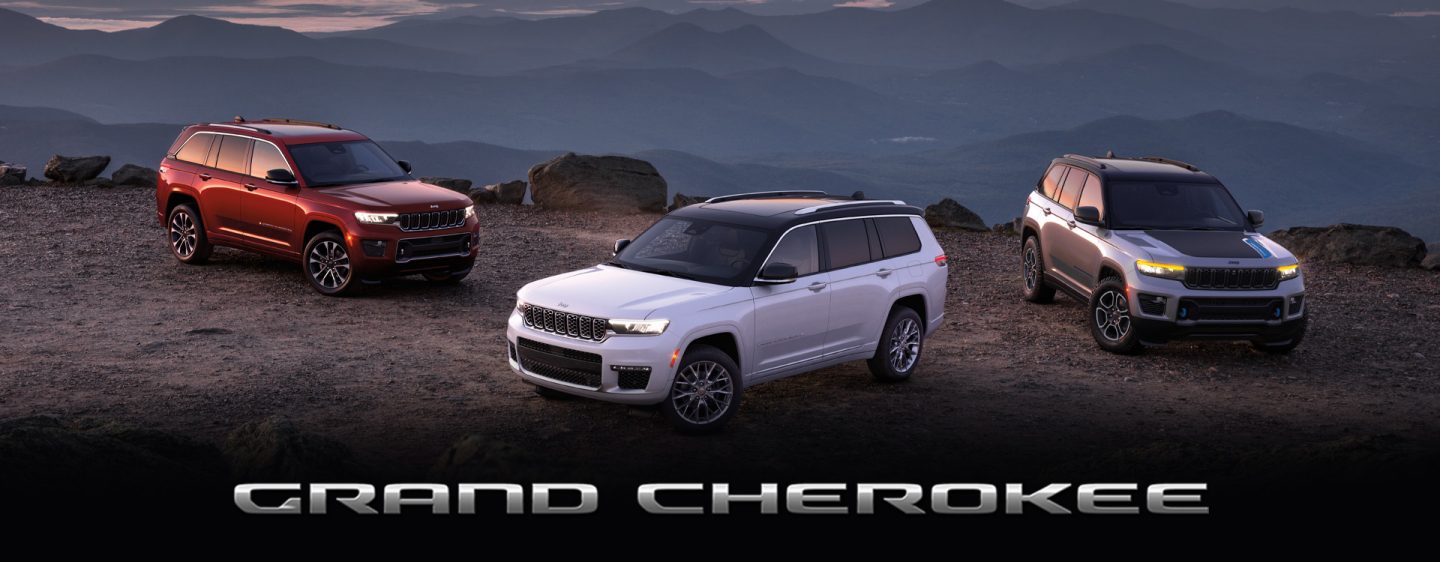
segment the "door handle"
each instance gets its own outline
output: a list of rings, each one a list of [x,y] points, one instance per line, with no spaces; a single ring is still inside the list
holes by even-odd
[[[211,180],[213,176],[209,174],[201,173],[202,174],[198,174],[198,177],[202,180],[207,181]]]
[[[256,184],[251,183],[247,183],[243,185],[247,190],[252,191],[256,190],[257,188]],[[1073,222],[1072,225],[1073,227]]]
[[[1071,230],[1072,229],[1076,228],[1077,224],[1074,220],[1072,220],[1068,222],[1068,226]]]
[[[1052,212],[1050,208],[1046,207],[1042,207],[1042,211],[1044,215],[1048,216],[1052,214]]]
[[[885,278],[891,275],[893,271],[887,268],[883,268],[876,271],[876,275],[881,278]]]
[[[828,283],[820,282],[811,283],[807,288],[813,292],[818,292],[822,290],[829,285]]]

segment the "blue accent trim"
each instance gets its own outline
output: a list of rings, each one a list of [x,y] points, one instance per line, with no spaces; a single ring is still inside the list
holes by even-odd
[[[1270,258],[1274,255],[1264,247],[1264,245],[1253,239],[1248,237],[1244,239],[1245,243],[1254,249],[1259,253],[1261,258]]]

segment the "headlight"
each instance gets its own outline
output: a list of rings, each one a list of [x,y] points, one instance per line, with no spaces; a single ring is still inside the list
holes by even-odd
[[[609,328],[617,334],[626,335],[661,335],[667,328],[669,323],[668,320],[621,320],[613,319],[609,321]]]
[[[1299,263],[1283,266],[1277,268],[1280,280],[1286,280],[1293,279],[1299,276]]]
[[[464,208],[464,214],[466,220],[475,216],[474,205],[471,205]]]
[[[1136,267],[1139,272],[1145,275],[1169,279],[1182,280],[1184,277],[1185,270],[1184,266],[1154,262],[1143,260],[1137,260]]]
[[[393,224],[398,220],[398,215],[394,213],[375,213],[358,211],[354,213],[357,220],[362,223],[371,224]]]
[[[517,299],[515,307],[515,311],[523,315],[526,311],[529,305],[523,301]]]

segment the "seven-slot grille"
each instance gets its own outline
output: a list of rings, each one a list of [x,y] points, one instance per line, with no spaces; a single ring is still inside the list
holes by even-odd
[[[523,338],[517,338],[517,349],[518,361],[524,370],[542,377],[592,389],[599,389],[601,382],[601,356],[591,353],[551,345]]]
[[[1186,267],[1184,283],[1187,287],[1197,289],[1232,290],[1259,290],[1272,289],[1278,285],[1279,278],[1278,271],[1274,268],[1226,268]]]
[[[523,305],[521,310],[526,326],[536,330],[588,341],[601,341],[606,337],[609,324],[607,319],[585,316],[532,305]]]
[[[435,230],[458,227],[464,224],[466,218],[463,208],[454,210],[399,214],[398,223],[402,230],[409,231]]]

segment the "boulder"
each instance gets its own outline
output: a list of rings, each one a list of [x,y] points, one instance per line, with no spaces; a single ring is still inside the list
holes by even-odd
[[[1276,242],[1284,246],[1302,260],[1311,261],[1397,267],[1415,267],[1420,265],[1426,254],[1424,242],[1399,228],[1348,224],[1339,224],[1327,227],[1296,227],[1272,232],[1268,236]]]
[[[1020,226],[1022,219],[1018,217],[1010,222],[993,224],[992,230],[994,233],[1004,235],[1017,235],[1020,231]]]
[[[934,228],[959,229],[980,232],[991,231],[977,214],[950,198],[944,198],[939,202],[925,208],[925,221]]]
[[[690,196],[676,192],[673,197],[672,203],[668,210],[673,211],[684,207],[704,202],[709,197],[695,196]]]
[[[419,181],[429,184],[434,185],[464,194],[468,194],[471,190],[473,185],[472,181],[466,179],[435,177],[422,177]]]
[[[520,180],[513,181],[496,184],[487,185],[484,189],[493,192],[497,203],[504,204],[520,205],[524,203],[524,199],[528,186],[527,182]]]
[[[115,184],[110,178],[98,177],[80,183],[80,185],[87,187],[114,188]]]
[[[432,476],[442,482],[466,482],[507,481],[526,476],[528,471],[523,452],[520,448],[506,442],[494,440],[479,434],[470,434],[455,442],[437,461],[432,469]]]
[[[227,438],[222,450],[230,463],[233,477],[242,481],[298,482],[311,481],[346,481],[360,476],[361,470],[350,449],[337,441],[322,436],[301,432],[290,420],[280,417],[271,417],[237,427]]]
[[[44,170],[44,176],[55,183],[74,185],[78,185],[98,177],[110,164],[110,156],[69,157],[55,154],[47,163]]]
[[[111,174],[111,180],[115,185],[126,186],[148,187],[153,188],[157,185],[159,176],[156,170],[132,164],[126,164]]]
[[[668,188],[666,182],[653,165],[644,161],[627,157],[579,155],[568,153],[532,167],[529,173],[532,200],[539,206],[557,209],[598,209],[624,211],[663,212]]]
[[[0,162],[0,186],[22,185],[26,183],[27,174],[28,172],[27,167],[17,164],[12,164]]]
[[[1427,246],[1427,254],[1421,263],[1421,267],[1428,270],[1435,271],[1440,270],[1440,243],[1432,243]]]
[[[468,194],[468,195],[475,204],[493,204],[497,203],[497,195],[495,192],[485,188],[472,188]]]

